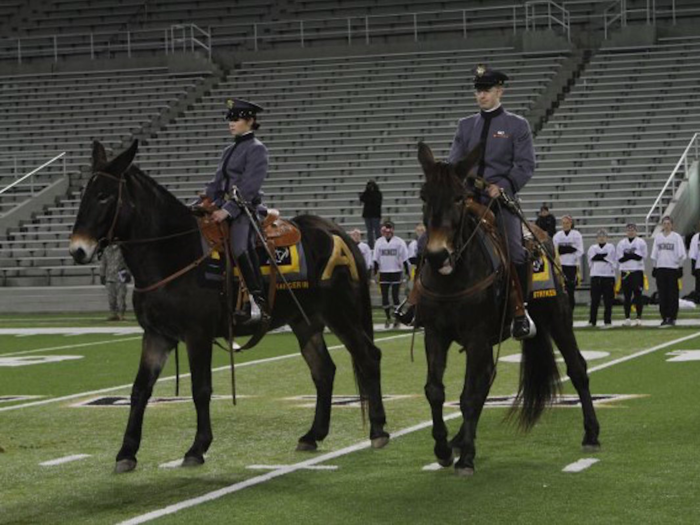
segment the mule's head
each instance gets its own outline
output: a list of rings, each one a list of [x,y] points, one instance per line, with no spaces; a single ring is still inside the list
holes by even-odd
[[[478,147],[454,165],[443,161],[436,161],[430,148],[421,141],[418,148],[418,157],[426,178],[419,194],[423,203],[423,220],[427,230],[428,238],[425,256],[429,264],[443,275],[450,275],[454,270],[456,250],[462,226],[466,192],[465,187],[465,180],[469,172],[479,159],[481,151]]]
[[[123,205],[125,180],[125,173],[131,164],[138,148],[138,141],[134,141],[130,147],[111,161],[107,161],[105,149],[101,143],[94,141],[92,156],[92,175],[84,189],[77,217],[70,240],[69,251],[76,263],[83,264],[91,262],[95,254],[101,250],[112,240]]]

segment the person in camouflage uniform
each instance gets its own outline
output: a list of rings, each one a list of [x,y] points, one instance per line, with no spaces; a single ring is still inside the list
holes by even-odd
[[[116,245],[109,245],[104,251],[102,255],[100,271],[100,283],[106,287],[108,295],[109,306],[111,314],[108,320],[113,321],[123,320],[126,308],[126,303],[127,283],[131,281],[131,276],[122,255],[120,247]]]

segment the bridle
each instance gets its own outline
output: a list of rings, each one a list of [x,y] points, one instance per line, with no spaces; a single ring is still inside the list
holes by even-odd
[[[106,236],[98,239],[98,245],[103,249],[112,243],[114,238],[114,231],[116,227],[119,215],[123,205],[123,198],[124,186],[126,182],[124,178],[117,177],[108,173],[100,171],[96,171],[93,176],[103,176],[118,183],[118,196],[115,211],[110,227]]]
[[[469,201],[465,193],[460,212],[460,226],[455,237],[458,242],[454,242],[456,255],[454,253],[450,255],[452,265],[456,268],[458,263],[462,258],[466,250],[472,243],[486,222],[485,218],[493,206],[496,199],[491,199],[478,218],[469,214]],[[433,291],[426,287],[419,275],[416,279],[415,284],[419,289],[420,293],[433,300],[452,301],[465,298],[476,294],[490,287],[503,272],[503,268],[508,264],[495,268],[493,272],[483,279],[468,288],[452,293],[443,293]],[[467,240],[463,242],[462,241],[468,219],[476,223],[473,230]]]
[[[200,228],[194,228],[181,232],[164,236],[143,239],[125,240],[114,240],[114,233],[124,202],[123,194],[126,181],[123,177],[117,177],[111,174],[100,171],[96,171],[93,176],[103,176],[118,183],[118,196],[115,211],[110,227],[106,236],[98,239],[98,244],[100,251],[111,244],[122,245],[152,243],[179,237],[197,232]],[[213,253],[213,247],[209,252],[205,253],[200,257],[191,263],[170,275],[153,284],[146,287],[135,287],[134,292],[143,293],[153,291],[187,273],[195,268]]]

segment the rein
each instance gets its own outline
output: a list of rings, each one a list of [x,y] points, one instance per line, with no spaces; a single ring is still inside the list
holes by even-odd
[[[476,227],[470,236],[467,240],[462,246],[458,252],[455,258],[455,263],[461,258],[464,252],[469,245],[477,234],[483,223],[483,221],[487,214],[491,209],[495,200],[496,199],[490,199],[488,204],[477,221]],[[464,230],[465,220],[466,214],[464,209],[462,213],[462,218],[460,230],[462,233]],[[466,205],[463,207],[466,208]]]
[[[104,240],[106,245],[114,244],[122,246],[127,245],[152,243],[184,236],[198,231],[198,227],[188,230],[163,236],[143,239],[125,240],[114,240],[114,231],[124,202],[123,197],[123,189],[126,182],[124,178],[120,178],[105,172],[98,172],[94,175],[102,176],[115,181],[119,184],[118,197],[117,204],[110,228],[106,236],[98,241],[101,245]],[[213,249],[181,269],[153,284],[143,288],[134,287],[134,292],[141,293],[146,293],[157,289],[187,273],[195,268],[213,253]]]
[[[135,287],[133,292],[144,293],[155,290],[176,279],[194,269],[213,253],[213,249],[212,249],[188,265],[172,274],[153,284],[144,288]]]
[[[431,299],[436,300],[452,301],[476,294],[486,289],[492,285],[501,272],[499,268],[484,279],[472,286],[464,290],[449,294],[441,293],[432,291],[425,286],[420,279],[420,277],[415,280],[415,284],[418,288],[419,293]]]

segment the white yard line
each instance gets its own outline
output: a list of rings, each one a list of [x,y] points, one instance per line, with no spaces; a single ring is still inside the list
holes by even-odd
[[[691,335],[676,339],[669,342],[663,343],[654,347],[644,350],[607,362],[591,368],[588,371],[589,374],[593,372],[601,370],[654,352],[667,347],[696,338],[700,336],[700,332],[696,332]]]
[[[15,410],[37,406],[45,405],[69,400],[131,388],[133,383],[91,391],[73,394],[56,398],[53,398],[0,408],[0,412]],[[295,353],[279,356],[240,363],[235,365],[235,369],[272,362],[299,357],[302,355],[298,352]],[[410,333],[375,339],[375,343],[394,339],[410,337]],[[212,369],[212,373],[223,371],[230,370],[229,364],[224,366]],[[159,378],[158,383],[176,379],[176,375]],[[335,350],[344,348],[344,345],[336,345],[328,348],[328,350]],[[180,378],[186,378],[191,375],[188,373],[180,374]]]
[[[139,326],[132,326],[130,327],[66,327],[44,328],[0,328],[0,335],[30,336],[33,335],[78,335],[101,334],[130,335],[143,333],[143,329]]]
[[[44,348],[8,353],[0,353],[0,357],[11,357],[36,353],[70,349],[101,345],[121,343],[121,342],[139,340],[143,337],[129,337],[127,338],[113,339],[109,340],[92,342],[93,343],[84,343]]]
[[[290,465],[250,465],[245,468],[253,470],[276,470],[286,468]],[[305,468],[305,470],[337,470],[339,466],[329,465],[317,465],[315,466],[310,466]]]
[[[78,454],[55,459],[53,460],[43,462],[38,465],[42,466],[53,466],[75,461],[91,457],[89,454]]]
[[[362,442],[334,451],[276,470],[243,481],[203,495],[199,497],[188,499],[176,504],[170,505],[162,509],[150,512],[122,522],[118,525],[134,525],[147,522],[210,501],[220,498],[226,495],[234,493],[249,487],[261,484],[275,478],[325,462],[329,460],[344,456],[358,451],[367,449],[371,447],[371,441],[367,440]],[[432,425],[432,420],[393,433],[394,438],[427,428]],[[459,411],[445,416],[444,420],[450,420],[462,415]]]
[[[370,448],[371,441],[364,441],[359,443],[300,462],[208,493],[198,497],[189,499],[133,518],[119,523],[118,525],[137,525],[205,503],[239,491],[306,468],[310,466],[318,464],[362,450]],[[591,369],[587,372],[591,373],[653,352],[672,345],[700,336],[700,331],[694,334],[665,343],[610,362]],[[400,437],[432,426],[432,419],[393,433],[392,440]],[[461,411],[456,411],[443,417],[445,421],[451,420],[461,416]]]
[[[102,317],[43,317],[39,320],[32,318],[8,318],[0,319],[0,323],[17,323],[21,322],[42,323],[60,322],[77,321],[84,321],[88,320],[95,321],[103,321],[106,319],[106,315]]]
[[[588,468],[592,465],[600,461],[598,458],[584,458],[577,461],[566,466],[561,472],[573,473],[577,473],[582,471]]]

